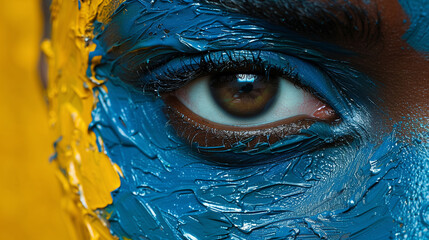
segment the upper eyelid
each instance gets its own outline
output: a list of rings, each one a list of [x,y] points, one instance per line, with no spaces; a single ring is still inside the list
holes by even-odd
[[[130,84],[141,88],[143,86],[142,90],[150,91],[154,88],[161,91],[168,91],[181,86],[187,81],[197,77],[202,77],[199,74],[215,73],[216,71],[223,72],[229,69],[224,63],[235,64],[235,68],[241,68],[241,70],[256,72],[262,74],[267,74],[274,71],[279,74],[279,72],[285,73],[285,70],[292,70],[287,59],[293,57],[282,53],[278,53],[270,51],[238,50],[215,51],[197,54],[185,55],[178,57],[173,57],[161,64],[153,68],[148,67],[145,63],[144,66],[135,65],[139,68],[134,68],[136,73],[134,77],[129,77],[134,73],[130,72],[126,77],[121,78],[121,74],[118,75],[122,80]],[[176,87],[167,87],[173,85]],[[281,59],[283,56],[285,59]]]
[[[128,15],[115,14],[118,21],[114,19],[102,28],[96,28],[97,37],[96,42],[101,43],[102,48],[107,49],[102,61],[118,64],[113,68],[123,68],[125,71],[119,70],[112,73],[133,85],[137,85],[141,89],[146,89],[150,86],[143,79],[153,71],[152,64],[161,64],[172,57],[177,57],[206,54],[210,51],[232,51],[236,48],[251,51],[262,50],[293,56],[321,66],[332,63],[331,59],[325,56],[333,54],[339,56],[351,53],[332,44],[311,40],[302,36],[291,30],[270,24],[266,20],[226,11],[229,14],[218,16],[222,19],[241,22],[243,21],[248,25],[260,26],[258,32],[254,28],[246,29],[234,28],[231,32],[235,33],[223,36],[213,42],[224,40],[228,44],[213,44],[209,41],[198,48],[187,47],[186,36],[198,42],[201,37],[194,34],[201,33],[207,37],[215,37],[219,38],[219,34],[226,31],[215,31],[211,25],[202,28],[194,24],[199,21],[184,18],[197,30],[191,31],[194,35],[184,35],[183,31],[189,30],[189,26],[185,27],[172,20],[178,17],[174,15],[167,15],[171,18],[161,18],[159,24],[150,24],[144,21],[144,14],[138,10],[148,8],[148,13],[160,13],[158,7],[162,9],[167,6],[160,2],[156,3],[157,7],[148,3],[142,5],[136,2],[126,6],[120,11],[127,11]],[[165,42],[157,40],[161,36],[154,38],[147,35],[153,31],[158,31],[162,35],[165,28],[172,32]],[[134,16],[141,20],[146,25],[138,24],[132,24],[126,21],[127,16]],[[246,33],[248,38],[236,39],[239,32]],[[195,17],[206,19],[208,14],[199,14]],[[187,10],[186,5],[176,11]],[[241,41],[246,41],[250,44],[241,45]],[[121,42],[120,48],[112,45]],[[230,38],[236,40],[232,45]],[[115,36],[113,41],[108,41]],[[130,29],[123,32],[122,29]]]
[[[130,64],[131,69],[126,66],[123,67],[124,71],[115,71],[111,72],[107,64],[107,68],[102,65],[100,69],[96,68],[96,72],[102,77],[111,79],[115,78],[132,86],[139,92],[151,92],[158,94],[164,90],[173,90],[184,85],[190,79],[171,79],[165,78],[161,80],[155,77],[166,73],[166,69],[170,68],[174,65],[180,69],[185,65],[189,66],[194,65],[196,70],[199,66],[199,60],[203,56],[207,56],[221,54],[228,56],[226,53],[230,52],[230,56],[247,56],[247,59],[255,59],[259,58],[270,66],[275,61],[280,68],[284,68],[287,62],[291,61],[301,66],[301,70],[295,73],[308,76],[300,79],[300,83],[304,86],[308,86],[318,98],[331,106],[339,115],[342,119],[344,112],[350,119],[354,117],[347,113],[351,110],[343,93],[336,85],[336,79],[331,78],[328,70],[332,69],[342,78],[347,77],[349,73],[349,65],[334,59],[324,58],[323,54],[316,50],[307,51],[303,53],[298,57],[280,52],[255,50],[223,50],[221,51],[205,52],[190,54],[183,54],[180,56],[173,54],[169,57],[169,61],[165,61],[154,69],[145,69],[148,70],[139,76],[132,68],[146,68],[133,61],[127,61],[127,59],[121,59],[122,64]],[[194,77],[198,77],[192,71],[187,73]],[[144,65],[147,61],[140,63]]]
[[[187,74],[196,72],[194,73],[196,74],[185,79],[177,79],[178,81],[182,80],[182,82],[178,82],[175,87],[177,89],[193,79],[206,75],[231,72],[232,73],[247,71],[254,74],[269,75],[273,74],[285,77],[294,84],[308,91],[322,100],[326,101],[325,96],[312,88],[311,84],[304,84],[298,77],[299,70],[295,71],[294,66],[290,66],[289,60],[294,57],[268,51],[251,51],[239,50],[237,51],[222,51],[214,52],[201,56],[201,62],[190,60],[192,65],[186,65],[186,63],[179,64],[179,69],[170,69],[170,64],[166,64],[167,71],[162,70],[158,73],[153,72],[149,75],[150,78],[157,77],[153,75],[160,75],[156,79],[160,83],[171,80],[172,76],[176,77],[181,76],[179,72],[176,76],[174,71],[182,71]],[[248,69],[243,66],[236,66],[240,64],[251,65]],[[199,66],[207,64],[220,65],[218,66]],[[236,65],[230,68],[225,64],[233,64]],[[174,61],[182,62],[182,59],[175,59]],[[171,89],[165,89],[171,91],[175,88],[170,88]],[[212,67],[215,69],[207,69]]]

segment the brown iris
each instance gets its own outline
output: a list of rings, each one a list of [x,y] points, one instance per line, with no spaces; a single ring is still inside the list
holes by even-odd
[[[210,78],[210,90],[213,97],[218,104],[227,112],[238,117],[251,117],[260,114],[270,107],[276,96],[279,84],[279,79],[275,77],[269,79],[265,76],[253,74],[232,74],[228,75],[218,75]]]

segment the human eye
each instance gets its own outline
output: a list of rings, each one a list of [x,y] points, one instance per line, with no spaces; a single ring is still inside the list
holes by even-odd
[[[116,21],[97,27],[99,33],[94,41],[98,44],[99,52],[106,52],[93,68],[97,78],[109,80],[108,84],[126,89],[127,107],[135,101],[140,103],[132,105],[137,109],[151,104],[152,98],[157,100],[150,108],[154,115],[153,121],[160,121],[156,131],[162,136],[165,132],[168,138],[181,138],[177,141],[189,153],[198,155],[195,159],[205,158],[228,159],[265,158],[271,161],[275,155],[287,159],[353,140],[362,129],[369,124],[373,97],[376,90],[369,79],[348,61],[355,53],[327,42],[310,39],[290,29],[271,24],[263,20],[225,11],[216,12],[223,21],[211,22],[211,15],[204,11],[203,5],[183,5],[184,9],[191,8],[202,12],[195,17],[207,24],[203,27],[194,24],[196,19],[188,19],[187,25],[176,24],[179,19],[188,15],[172,14],[156,25],[145,22],[141,9],[153,9],[157,14],[162,12],[156,7],[133,2],[126,5],[127,13],[115,15]],[[132,123],[142,125],[143,120],[136,117]],[[122,119],[128,118],[124,111],[118,109]],[[138,21],[134,18],[128,21],[130,16],[137,16]]]
[[[169,95],[167,102],[168,106],[173,106],[179,112],[189,116],[193,116],[194,121],[203,124],[214,126],[218,129],[227,129],[239,131],[245,131],[254,128],[264,128],[269,125],[286,123],[301,118],[310,118],[324,120],[329,120],[335,116],[334,111],[326,104],[322,102],[303,89],[295,85],[285,77],[273,75],[267,75],[248,73],[235,74],[229,72],[228,74],[204,76],[195,80],[189,84]]]
[[[177,57],[149,71],[152,78],[156,78],[157,85],[151,87],[158,91],[164,100],[169,121],[180,137],[200,151],[208,150],[218,152],[214,149],[231,149],[238,144],[244,145],[241,152],[251,152],[255,146],[275,143],[288,136],[299,135],[301,130],[309,128],[313,123],[322,122],[333,125],[341,120],[335,111],[311,85],[316,80],[323,77],[323,73],[314,66],[302,60],[288,55],[264,51],[235,50],[210,52],[186,57]]]

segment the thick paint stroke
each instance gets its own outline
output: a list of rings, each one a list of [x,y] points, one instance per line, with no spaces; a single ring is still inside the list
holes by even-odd
[[[101,63],[95,66],[98,78],[108,78],[112,75],[120,77],[123,81],[135,83],[136,85],[157,84],[155,80],[146,79],[140,72],[150,65],[165,61],[170,57],[209,51],[224,51],[238,49],[254,50],[256,55],[258,50],[264,50],[300,58],[308,61],[313,67],[304,66],[309,70],[303,70],[301,74],[320,67],[331,81],[327,81],[322,77],[312,74],[300,81],[304,84],[311,87],[335,109],[339,109],[339,113],[343,119],[350,119],[356,124],[362,124],[364,111],[369,111],[376,96],[377,88],[369,78],[343,63],[324,56],[325,52],[340,54],[352,54],[337,47],[304,39],[290,30],[278,27],[262,20],[224,11],[218,8],[197,3],[191,4],[185,1],[169,2],[159,1],[155,2],[130,0],[121,5],[112,16],[112,21],[105,23],[96,23],[94,41],[97,45],[97,49],[91,53],[90,58],[102,56]],[[344,94],[357,103],[366,105],[359,108],[360,114],[355,113],[357,108],[350,108],[347,102],[341,100]],[[278,54],[270,54],[277,59],[275,65],[286,65],[288,60]],[[183,57],[177,58],[178,62],[187,61]],[[163,71],[148,75],[163,75]],[[339,91],[332,91],[336,86]],[[177,24],[178,20],[184,24]],[[270,60],[262,58],[265,62]]]
[[[402,7],[409,17],[411,22],[407,31],[403,37],[415,50],[420,51],[424,53],[429,53],[429,0],[398,0]]]
[[[376,87],[366,76],[339,62],[326,58],[325,53],[334,50],[331,46],[300,39],[289,31],[272,26],[268,23],[236,14],[230,14],[218,8],[189,1],[130,1],[120,5],[120,1],[81,1],[80,11],[76,1],[54,1],[53,9],[54,33],[51,44],[46,43],[45,49],[50,57],[50,87],[51,117],[55,127],[57,157],[54,163],[58,165],[72,215],[82,239],[111,239],[110,232],[121,239],[207,239],[226,238],[237,239],[350,238],[354,239],[421,238],[428,237],[428,174],[413,174],[416,169],[429,173],[428,156],[427,131],[406,141],[394,133],[383,134],[378,125],[371,126],[373,119],[382,116],[372,104]],[[199,54],[206,51],[231,50],[238,49],[252,51],[260,49],[298,58],[324,71],[327,76],[320,81],[307,82],[322,95],[330,93],[337,97],[326,97],[341,115],[343,122],[335,127],[317,123],[305,131],[310,140],[307,144],[326,143],[309,152],[299,148],[303,135],[291,136],[278,143],[280,151],[267,153],[274,161],[232,167],[209,163],[178,138],[163,112],[164,104],[155,94],[140,92],[123,82],[134,65],[157,63],[174,54]],[[244,157],[247,153],[240,152],[233,155]]]
[[[162,107],[162,101],[150,95],[143,95],[118,82],[110,80],[106,83],[109,93],[101,88],[96,89],[100,101],[93,113],[93,130],[104,139],[109,157],[121,167],[124,176],[121,180],[121,187],[113,193],[114,201],[107,209],[112,232],[119,237],[137,238],[141,236],[152,239],[178,238],[195,239],[232,238],[241,239],[280,238],[295,237],[299,238],[316,237],[328,239],[346,237],[357,239],[391,237],[402,230],[408,234],[416,226],[412,219],[403,217],[406,211],[400,203],[407,200],[402,197],[408,195],[413,196],[413,191],[404,188],[402,184],[415,181],[404,177],[402,172],[410,171],[411,166],[402,164],[421,160],[421,145],[407,146],[398,142],[393,134],[386,137],[381,145],[357,141],[343,146],[333,147],[291,158],[280,154],[276,162],[257,166],[230,168],[205,163],[199,157],[193,157],[190,149],[182,145],[168,126]],[[406,221],[413,222],[406,231],[398,226]],[[423,208],[422,217],[427,214]]]
[[[92,23],[99,9],[107,8],[111,1],[83,1],[53,1],[51,8],[52,30],[51,40],[43,43],[42,47],[49,60],[49,82],[48,91],[50,124],[52,128],[53,137],[56,141],[54,147],[56,152],[51,160],[58,168],[58,176],[64,189],[65,201],[63,205],[72,220],[76,239],[113,239],[105,223],[97,217],[99,208],[103,208],[112,202],[111,192],[120,186],[120,169],[105,155],[102,143],[97,149],[97,136],[92,132],[88,132],[88,126],[92,120],[91,113],[94,104],[92,92],[92,88],[101,84],[97,80],[87,78],[86,73],[89,53],[95,49],[95,45],[90,43],[92,36]]]
[[[374,89],[373,83],[366,77],[342,64],[338,65],[311,48],[302,48],[294,36],[260,21],[236,14],[227,14],[220,9],[191,2],[150,2],[129,0],[117,9],[109,22],[96,22],[95,29],[97,49],[91,53],[91,58],[101,57],[100,64],[95,67],[96,77],[108,79],[105,85],[94,89],[98,102],[92,113],[93,121],[90,128],[104,141],[108,156],[122,169],[121,187],[112,193],[114,202],[106,208],[112,233],[120,238],[178,239],[216,239],[221,238],[248,239],[323,238],[384,239],[397,236],[417,236],[425,233],[426,205],[416,202],[415,208],[422,208],[422,222],[408,217],[403,202],[413,198],[415,191],[403,187],[418,180],[408,178],[407,172],[415,166],[403,163],[421,161],[422,145],[405,144],[394,133],[386,134],[370,124],[371,117],[383,115],[372,104],[375,100],[369,89]],[[318,147],[308,152],[299,148],[303,135],[292,136],[275,144],[283,145],[278,152],[265,148],[273,161],[232,167],[218,165],[208,162],[178,139],[163,111],[164,103],[154,94],[141,92],[126,83],[134,66],[146,66],[161,61],[176,53],[186,54],[229,49],[235,48],[251,50],[261,49],[299,57],[330,72],[328,84],[317,88],[325,80],[307,83],[322,94],[333,93],[338,97],[330,100],[344,119],[338,126],[315,124],[303,133],[315,138],[309,145],[319,142],[332,145]],[[143,74],[136,78],[144,84],[152,81]],[[236,151],[233,155],[244,158],[249,154]],[[401,223],[407,222],[407,227],[401,229]],[[305,42],[316,47],[317,43]],[[410,229],[418,224],[416,230]],[[179,17],[182,24],[177,24]]]

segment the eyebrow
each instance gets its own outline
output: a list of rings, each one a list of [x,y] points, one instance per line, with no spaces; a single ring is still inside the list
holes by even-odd
[[[376,43],[381,39],[381,20],[377,5],[373,4],[353,4],[348,1],[328,0],[321,1],[315,0],[203,0],[205,3],[215,5],[224,8],[228,11],[235,12],[264,20],[287,28],[314,40],[341,41],[354,42],[358,44],[364,44],[366,48]]]

